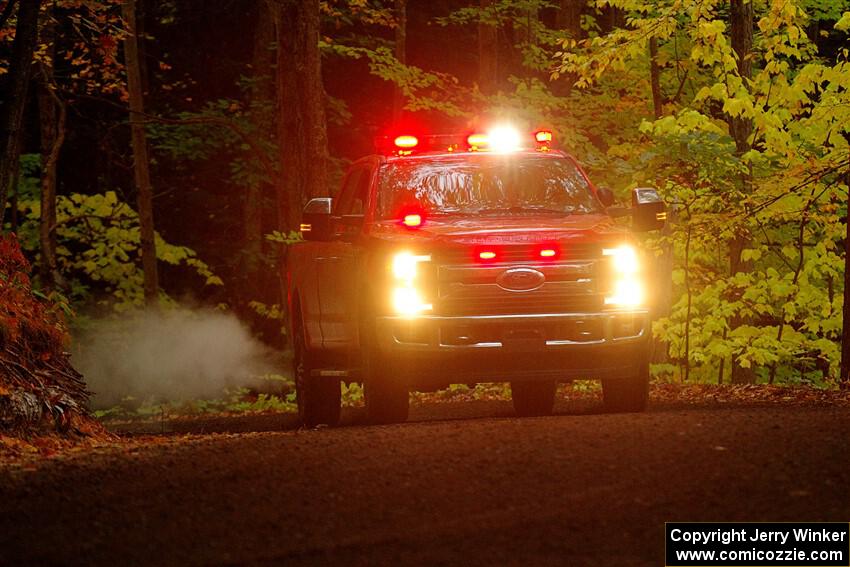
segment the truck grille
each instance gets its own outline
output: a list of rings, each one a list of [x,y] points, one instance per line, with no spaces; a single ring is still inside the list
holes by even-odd
[[[520,263],[537,262],[539,259],[537,255],[539,248],[539,243],[533,244],[515,244],[498,247],[500,263]],[[595,243],[578,242],[580,243],[571,243],[559,244],[561,260],[568,261],[594,259],[602,258],[602,245]],[[446,250],[439,254],[436,260],[442,264],[467,264],[476,262],[476,248],[464,246]]]
[[[548,263],[533,261],[534,248],[530,246],[519,246],[501,250],[498,263],[490,264],[472,263],[469,250],[455,251],[438,259],[436,294],[434,305],[435,314],[445,316],[492,315],[517,314],[599,312],[603,307],[603,277],[601,257],[601,248],[586,246],[582,249],[563,249],[561,258],[557,262]],[[539,287],[525,291],[509,290],[499,285],[499,277],[512,268],[529,268],[542,274],[546,278]]]

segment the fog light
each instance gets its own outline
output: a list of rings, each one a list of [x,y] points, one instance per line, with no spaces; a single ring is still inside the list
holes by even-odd
[[[421,262],[428,262],[431,258],[427,255],[415,255],[405,252],[394,255],[392,262],[392,271],[395,278],[399,280],[408,281],[412,281],[416,278],[418,270],[417,265]]]

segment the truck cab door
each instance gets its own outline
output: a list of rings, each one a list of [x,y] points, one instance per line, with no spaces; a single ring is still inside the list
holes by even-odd
[[[336,235],[332,241],[325,244],[316,260],[321,324],[324,350],[343,353],[355,345],[357,334],[357,260],[359,249],[358,238],[362,228],[373,171],[371,162],[354,165],[345,178],[339,197],[334,204],[333,219]]]

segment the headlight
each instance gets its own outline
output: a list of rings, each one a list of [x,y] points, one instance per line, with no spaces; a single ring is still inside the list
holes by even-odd
[[[431,260],[431,257],[427,255],[416,255],[406,252],[402,252],[395,255],[392,262],[392,271],[394,276],[397,280],[408,281],[412,281],[416,279],[418,271],[418,264],[421,262],[427,262]]]
[[[635,307],[644,303],[644,290],[640,275],[640,264],[636,250],[631,245],[623,245],[616,248],[603,250],[603,255],[611,258],[612,274],[613,278],[611,284],[610,292],[605,298],[605,304],[624,307]]]
[[[391,270],[395,283],[392,293],[391,300],[393,310],[399,315],[411,317],[432,309],[432,305],[424,300],[416,284],[419,276],[419,263],[430,262],[431,257],[427,255],[416,255],[406,252],[402,252],[393,256],[391,264]]]

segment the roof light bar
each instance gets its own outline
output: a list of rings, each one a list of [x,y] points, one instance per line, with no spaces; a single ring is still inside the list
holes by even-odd
[[[508,153],[524,149],[535,149],[546,152],[551,148],[554,137],[550,129],[541,129],[531,132],[522,132],[509,125],[498,125],[484,132],[474,132],[464,137],[451,134],[427,135],[400,134],[396,136],[377,137],[375,141],[376,149],[381,153],[398,156],[407,156],[417,152],[429,152],[483,151],[495,153]],[[528,137],[533,136],[533,143]]]

